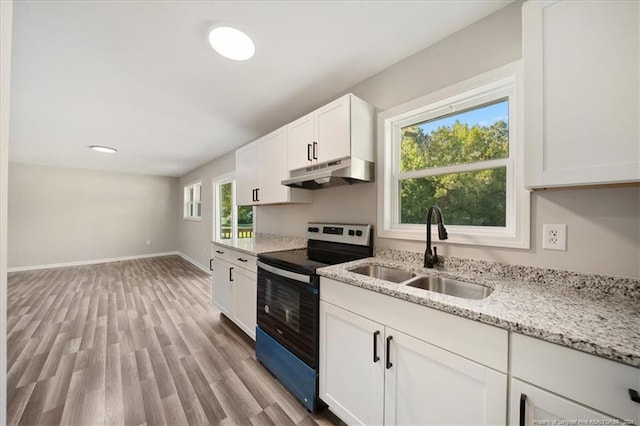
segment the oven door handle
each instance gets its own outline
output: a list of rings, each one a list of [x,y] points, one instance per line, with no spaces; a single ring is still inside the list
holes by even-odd
[[[310,276],[292,272],[280,269],[266,264],[258,260],[257,263],[257,267],[262,269],[273,274],[308,284],[312,281]]]

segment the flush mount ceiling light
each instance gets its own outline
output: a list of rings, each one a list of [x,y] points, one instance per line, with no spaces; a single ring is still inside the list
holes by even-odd
[[[254,56],[255,52],[255,44],[249,36],[243,32],[235,28],[225,25],[218,25],[211,28],[209,34],[209,42],[215,51],[224,56],[230,59],[239,61],[246,60]]]
[[[103,146],[93,145],[89,147],[95,151],[103,153],[115,153],[118,151],[114,148]]]

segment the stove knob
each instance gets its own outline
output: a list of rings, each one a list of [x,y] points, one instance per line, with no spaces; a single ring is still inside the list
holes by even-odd
[[[349,236],[354,236],[355,233],[354,230],[349,230],[348,233]]]
[[[362,234],[363,234],[361,230],[357,230],[356,232],[356,236],[362,236]]]
[[[312,227],[308,227],[308,232],[313,232],[313,228]]]

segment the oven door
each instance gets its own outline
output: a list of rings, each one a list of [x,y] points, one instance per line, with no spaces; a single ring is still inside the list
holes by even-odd
[[[258,326],[312,368],[317,368],[318,317],[319,301],[317,286],[313,286],[316,276],[303,275],[278,268],[258,261],[257,308],[257,320]]]

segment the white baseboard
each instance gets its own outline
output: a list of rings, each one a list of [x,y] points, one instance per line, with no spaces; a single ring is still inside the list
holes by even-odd
[[[18,267],[12,267],[8,268],[8,272],[17,272],[34,270],[56,268],[65,267],[86,265],[104,263],[119,261],[138,259],[145,258],[166,256],[173,255],[179,255],[193,263],[194,262],[177,251],[172,252],[168,252],[156,253],[140,255],[128,256],[113,258],[96,259],[62,263],[38,265]]]
[[[191,263],[198,268],[205,272],[212,275],[212,271],[204,266],[200,264],[200,263],[181,252],[177,252],[177,254],[187,261]]]

